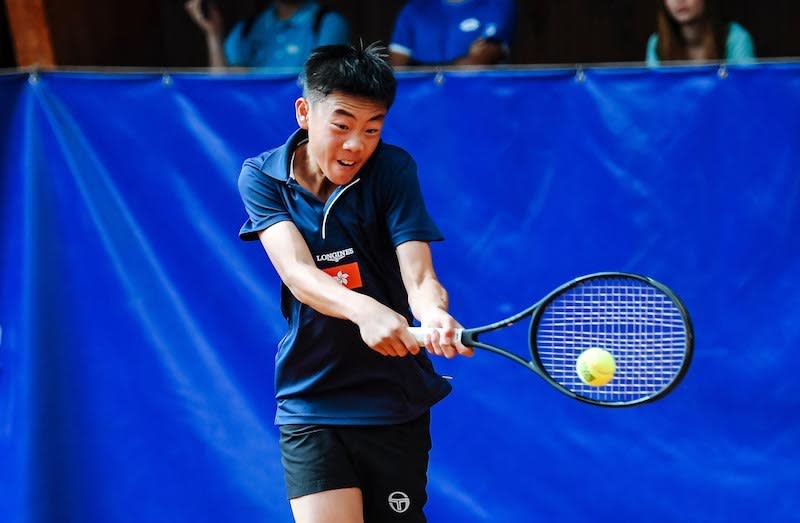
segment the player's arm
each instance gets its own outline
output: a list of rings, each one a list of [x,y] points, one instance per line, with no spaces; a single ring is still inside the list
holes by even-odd
[[[432,327],[436,328],[427,341],[426,348],[432,353],[450,358],[459,354],[472,356],[473,350],[453,341],[455,330],[463,327],[448,313],[448,294],[437,278],[434,270],[429,243],[418,241],[409,241],[399,245],[396,251],[404,285],[406,289],[412,313],[420,322],[422,327]]]
[[[316,267],[307,245],[295,225],[289,221],[281,221],[259,232],[260,241],[282,281],[299,301],[328,316],[349,320],[358,325],[363,340],[370,348],[386,356],[405,356],[410,352],[414,355],[420,350],[407,330],[408,324],[404,317],[370,297],[348,289]]]

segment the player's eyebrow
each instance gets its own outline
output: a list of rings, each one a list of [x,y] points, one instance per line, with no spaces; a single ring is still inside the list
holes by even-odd
[[[334,110],[334,114],[348,117],[356,119],[356,116],[345,109],[338,108]],[[386,115],[383,111],[372,116],[368,121],[383,121]]]

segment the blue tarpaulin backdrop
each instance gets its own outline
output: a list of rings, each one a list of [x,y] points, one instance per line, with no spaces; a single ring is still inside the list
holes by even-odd
[[[451,294],[452,312],[465,324],[486,324],[527,306],[557,285],[580,274],[611,269],[648,274],[676,289],[693,315],[697,338],[695,361],[682,385],[663,401],[635,409],[601,409],[569,400],[517,364],[484,352],[469,360],[435,360],[439,372],[453,375],[454,392],[434,409],[428,516],[432,522],[521,522],[534,521],[783,522],[800,520],[800,240],[800,66],[775,64],[739,68],[607,69],[403,74],[383,139],[406,148],[416,157],[427,202],[448,240],[433,247],[437,270]],[[258,243],[240,243],[236,234],[245,217],[235,185],[242,159],[281,143],[294,128],[293,101],[300,91],[293,75],[112,74],[54,73],[0,75],[1,226],[0,279],[0,519],[5,522],[290,522],[273,420],[272,377],[274,348],[283,331],[277,278]],[[526,353],[526,333],[522,326],[494,339]]]

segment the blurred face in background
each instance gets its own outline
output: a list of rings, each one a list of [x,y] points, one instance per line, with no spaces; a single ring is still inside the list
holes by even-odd
[[[679,24],[685,24],[695,22],[702,18],[705,10],[705,0],[664,0],[666,8],[672,18]]]

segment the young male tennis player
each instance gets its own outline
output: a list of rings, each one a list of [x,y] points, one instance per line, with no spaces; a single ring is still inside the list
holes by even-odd
[[[284,145],[245,161],[239,180],[239,188],[248,217],[239,234],[243,240],[259,239],[282,281],[282,311],[288,322],[288,331],[278,346],[275,380],[282,460],[292,511],[297,522],[343,522],[424,521],[429,444],[429,408],[450,392],[450,384],[436,373],[428,357],[406,330],[414,315],[424,326],[444,329],[427,336],[427,352],[448,357],[472,354],[472,350],[452,340],[459,323],[447,313],[448,295],[435,274],[428,242],[443,239],[424,206],[414,161],[404,149],[381,142],[381,132],[396,91],[396,79],[381,47],[371,46],[364,49],[341,45],[317,48],[305,63],[303,96],[294,102],[299,128]]]

